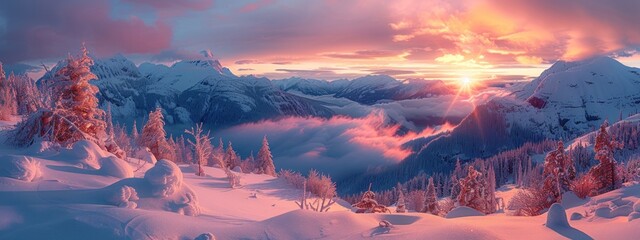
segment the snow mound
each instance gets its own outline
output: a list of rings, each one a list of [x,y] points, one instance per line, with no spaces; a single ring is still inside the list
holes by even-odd
[[[566,228],[570,227],[569,223],[568,222],[565,209],[560,204],[556,203],[554,203],[550,208],[548,212],[546,223],[546,226],[553,229],[558,228]]]
[[[584,217],[581,213],[575,212],[571,214],[570,219],[570,220],[574,221],[575,220],[580,220],[584,218]]]
[[[24,156],[6,155],[0,157],[0,177],[7,177],[24,181],[31,182],[38,179],[42,176],[41,166],[39,162],[29,157]]]
[[[472,208],[464,206],[460,206],[453,209],[444,217],[447,218],[458,218],[463,217],[480,216],[484,216],[486,215]]]
[[[152,154],[148,148],[144,147],[145,148],[137,148],[136,152],[134,153],[134,157],[142,160],[149,163],[154,164],[158,161],[157,160],[153,154]]]
[[[136,208],[168,211],[190,216],[196,216],[200,214],[201,210],[195,192],[183,182],[183,174],[179,167],[174,163],[166,159],[162,159],[146,172],[143,178],[127,178],[119,181],[105,188],[105,199],[111,199],[108,204],[129,208]]]
[[[114,155],[102,149],[94,142],[86,140],[80,140],[72,145],[72,148],[68,149],[62,149],[58,155],[54,157],[56,160],[78,165],[84,169],[95,170],[90,172],[99,175],[110,176],[120,178],[126,178],[133,177],[133,171],[128,163],[118,158]]]
[[[71,149],[62,149],[59,154],[55,157],[56,159],[74,164],[81,164],[84,168],[93,169],[95,170],[100,169],[100,159],[108,157],[113,155],[101,149],[98,145],[93,142],[86,140],[80,140],[72,145]]]
[[[180,189],[182,185],[183,180],[183,176],[182,172],[178,166],[174,163],[170,161],[165,159],[161,159],[151,168],[145,173],[144,178],[151,186],[153,195],[157,197],[167,197],[171,195]]]
[[[139,200],[139,198],[135,189],[129,186],[125,185],[120,188],[120,191],[115,193],[109,201],[110,201],[110,203],[120,207],[134,209],[137,207],[137,203],[133,201]]]
[[[636,219],[640,218],[640,212],[634,212],[630,214],[629,213],[628,220],[628,221],[632,221]]]
[[[595,211],[595,217],[606,218],[612,218],[624,216],[627,216],[633,212],[633,208],[631,205],[615,206],[612,209],[609,205],[605,204],[599,204]]]
[[[640,200],[638,200],[638,202],[637,200],[633,206],[633,210],[636,212],[640,212]]]
[[[101,167],[99,171],[104,175],[106,175],[121,178],[130,178],[134,176],[133,170],[131,168],[129,164],[122,160],[114,156],[110,156],[105,158],[100,159]]]

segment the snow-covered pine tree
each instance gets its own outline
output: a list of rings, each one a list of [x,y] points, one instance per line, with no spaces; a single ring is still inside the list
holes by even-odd
[[[396,189],[398,193],[398,199],[396,203],[396,212],[399,213],[404,213],[407,211],[406,208],[405,199],[402,185],[399,183],[398,182]]]
[[[485,196],[487,205],[486,209],[488,214],[489,213],[493,213],[497,211],[497,205],[495,193],[496,187],[496,180],[495,171],[493,165],[494,164],[489,164],[489,167],[488,167],[486,180],[487,184],[487,188]]]
[[[105,117],[105,121],[106,125],[105,129],[106,135],[104,139],[105,147],[108,152],[112,153],[121,159],[126,160],[127,152],[123,150],[118,144],[115,139],[115,131],[112,118],[111,111],[111,107],[110,102],[107,106]]]
[[[65,145],[69,145],[81,139],[88,139],[96,142],[99,146],[103,146],[102,140],[105,134],[105,130],[106,124],[104,120],[104,111],[98,108],[98,100],[96,96],[100,89],[88,82],[97,78],[97,76],[91,72],[90,68],[94,63],[92,59],[88,56],[88,51],[83,45],[81,49],[82,52],[80,57],[76,58],[69,56],[67,60],[67,65],[58,70],[54,75],[52,90],[53,92],[54,109],[53,114],[53,134],[52,141]]]
[[[14,90],[6,77],[5,73],[3,69],[2,63],[0,63],[0,120],[8,120],[11,116],[16,114],[16,109],[15,94]]]
[[[21,93],[16,95],[18,108],[18,114],[22,114],[27,115],[33,113],[37,111],[44,106],[42,95],[36,84],[36,82],[25,74],[26,75],[21,75],[15,76],[16,80],[14,81],[16,84],[16,92]]]
[[[619,178],[616,173],[616,161],[614,157],[614,151],[622,147],[623,145],[611,138],[607,130],[608,122],[604,120],[596,137],[594,148],[595,154],[596,152],[595,159],[600,162],[589,171],[593,179],[598,179],[600,183],[599,190],[601,192],[611,191],[619,187]]]
[[[233,148],[232,144],[229,140],[228,146],[226,150],[226,152],[224,156],[225,162],[225,166],[229,169],[233,169],[241,164],[238,155]]]
[[[452,174],[453,175],[457,178],[462,178],[464,173],[462,167],[461,162],[459,158],[457,158],[454,170]]]
[[[433,177],[429,177],[428,184],[426,192],[424,208],[422,212],[426,213],[430,213],[434,215],[438,215],[439,211],[438,204],[437,195],[434,184]]]
[[[272,154],[271,153],[268,141],[266,136],[263,137],[262,145],[258,153],[257,158],[258,163],[257,164],[256,172],[260,174],[265,174],[273,176],[276,176],[276,172]]]
[[[132,146],[134,146],[134,148],[138,147],[139,137],[139,135],[136,121],[135,119],[133,120],[131,136],[132,142]]]
[[[141,134],[139,137],[139,146],[143,147],[147,147],[151,152],[158,160],[165,159],[175,161],[174,151],[169,144],[166,138],[166,133],[164,129],[164,119],[161,108],[157,107],[156,110],[149,113],[149,117],[147,122],[144,126]]]
[[[226,168],[225,157],[225,151],[224,144],[222,138],[219,138],[219,141],[218,146],[215,147],[213,151],[212,158],[210,159],[209,166],[213,166],[218,165],[222,168]]]
[[[117,125],[113,128],[115,128],[115,141],[120,148],[129,156],[133,156],[134,155],[133,148],[131,144],[131,139],[127,134],[125,126],[121,126]]]
[[[562,141],[559,141],[557,145],[558,146],[556,150],[549,152],[545,158],[543,174],[544,180],[543,190],[542,188],[543,193],[547,194],[548,203],[549,207],[552,203],[560,202],[562,193],[569,188],[563,185],[566,181],[565,173],[566,171],[564,165],[567,161],[566,160],[566,156],[564,152],[564,146]]]
[[[450,191],[451,195],[450,196],[452,200],[457,200],[460,193],[460,182],[454,173],[451,175],[450,188],[451,189]]]
[[[196,125],[195,130],[192,126],[191,130],[185,130],[185,134],[186,133],[194,137],[194,141],[188,140],[194,150],[194,156],[195,164],[197,164],[196,176],[204,176],[205,174],[203,166],[206,166],[208,160],[211,156],[212,152],[212,148],[210,140],[209,133],[203,133],[202,123]]]
[[[256,165],[257,165],[254,156],[253,151],[251,151],[250,155],[246,159],[242,161],[241,166],[242,169],[244,173],[250,173],[254,172]]]
[[[484,196],[486,189],[486,182],[483,174],[475,170],[473,166],[469,165],[468,172],[466,177],[460,181],[461,191],[458,197],[458,205],[473,208],[481,212],[486,213],[486,200]]]

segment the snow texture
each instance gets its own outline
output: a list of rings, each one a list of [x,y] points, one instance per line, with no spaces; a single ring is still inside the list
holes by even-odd
[[[0,177],[7,177],[24,181],[29,182],[35,181],[42,176],[41,166],[39,162],[30,157],[24,156],[8,155],[0,156]]]
[[[181,188],[183,180],[183,176],[182,172],[178,166],[174,163],[170,161],[165,159],[161,159],[151,168],[145,173],[144,178],[151,186],[153,188],[151,190],[154,196],[163,198],[170,196],[175,193]]]
[[[472,208],[464,206],[460,206],[453,209],[444,217],[447,218],[456,218],[467,217],[480,216],[484,216],[486,215]]]

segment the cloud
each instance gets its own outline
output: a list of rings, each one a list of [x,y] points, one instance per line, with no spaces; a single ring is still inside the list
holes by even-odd
[[[382,75],[388,75],[392,76],[403,75],[414,74],[417,72],[410,70],[392,69],[380,69],[376,70],[370,70],[371,72],[371,74]]]
[[[313,77],[329,75],[334,75],[336,74],[333,70],[313,69],[309,70],[305,69],[276,69],[276,71],[281,72],[285,72],[294,74],[301,77]]]
[[[274,61],[276,62],[272,62],[271,64],[280,65],[289,65],[293,63],[289,61]]]
[[[119,0],[125,3],[128,3],[134,6],[133,13],[129,14],[138,14],[142,11],[146,11],[151,10],[155,13],[157,18],[171,18],[182,15],[190,11],[200,11],[205,10],[211,8],[214,4],[214,0],[184,0],[180,1],[170,0]],[[119,1],[113,1],[114,5],[120,5]]]
[[[320,55],[332,58],[349,59],[371,59],[389,57],[393,57],[397,56],[401,54],[400,52],[393,51],[371,50],[364,50],[362,51],[358,51],[351,53],[325,53]]]
[[[267,6],[275,1],[273,0],[257,0],[257,1],[250,3],[247,4],[242,7],[241,7],[239,11],[242,13],[246,13],[255,11],[259,9],[260,8]]]
[[[375,112],[363,118],[335,117],[329,119],[292,117],[274,121],[266,121],[241,125],[224,130],[216,134],[226,140],[231,140],[235,148],[245,155],[253,149],[255,153],[260,145],[260,141],[264,135],[268,136],[275,163],[277,168],[293,169],[298,171],[305,172],[312,168],[331,174],[334,179],[338,179],[356,171],[363,171],[372,166],[395,164],[410,154],[410,150],[402,148],[402,144],[417,137],[432,134],[438,130],[429,129],[418,134],[412,133],[402,136],[395,135],[398,129],[398,125],[389,125],[383,114]]]
[[[235,64],[239,65],[250,64],[256,64],[260,63],[260,61],[251,59],[242,59],[244,60],[239,60],[235,61]]]
[[[0,34],[0,55],[7,63],[13,63],[25,60],[49,58],[58,58],[70,52],[76,52],[83,41],[97,55],[111,55],[119,52],[126,53],[157,53],[170,47],[172,31],[168,24],[163,22],[145,23],[142,19],[135,17],[113,19],[110,13],[109,1],[104,0],[94,1],[73,0],[65,1],[47,1],[25,0],[23,1],[0,1],[0,17],[6,22],[6,26]]]
[[[252,71],[256,69],[251,68],[240,68],[236,70],[241,71]]]
[[[610,54],[623,50],[637,48],[640,44],[640,29],[637,28],[636,23],[640,22],[640,15],[636,14],[640,6],[640,2],[629,0],[614,1],[580,0],[557,1],[545,0],[490,0],[487,5],[501,14],[511,19],[517,24],[527,23],[520,32],[531,32],[530,36],[534,34],[544,36],[551,35],[558,36],[547,40],[563,42],[563,46],[561,50],[562,58],[569,59],[577,59],[604,54]]]

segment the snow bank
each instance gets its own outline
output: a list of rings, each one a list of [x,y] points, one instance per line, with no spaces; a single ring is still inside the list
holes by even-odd
[[[561,204],[555,203],[549,208],[546,222],[546,226],[553,229],[560,228],[569,228],[570,226],[567,219],[566,212],[564,208]]]
[[[72,145],[72,149],[62,149],[58,155],[53,158],[57,160],[79,165],[84,169],[97,170],[94,173],[98,175],[110,176],[120,178],[126,178],[133,177],[133,171],[128,163],[116,157],[112,154],[102,149],[95,143],[87,140],[80,140]]]
[[[101,190],[104,195],[104,199],[109,199],[108,204],[129,208],[137,208],[153,210],[160,210],[174,212],[184,215],[193,216],[199,215],[201,211],[195,192],[185,184],[183,182],[183,174],[179,167],[174,163],[166,159],[162,159],[146,172],[143,178],[127,178],[119,181]]]
[[[149,163],[154,164],[158,161],[157,160],[153,154],[152,154],[148,148],[144,147],[142,148],[137,148],[136,152],[135,152],[133,157],[144,161]]]
[[[151,186],[153,195],[157,197],[167,197],[171,195],[181,188],[183,180],[183,176],[181,171],[179,167],[174,163],[170,161],[165,159],[161,159],[151,168],[145,173],[144,178]]]
[[[74,164],[80,164],[83,168],[96,170],[100,168],[100,159],[105,158],[112,155],[111,154],[101,149],[98,145],[93,142],[86,140],[80,140],[72,145],[71,149],[62,149],[55,159],[62,161],[68,162]]]
[[[42,175],[41,167],[39,162],[29,157],[23,156],[10,155],[0,156],[0,177],[7,177],[24,181],[31,182],[40,178]]]
[[[444,217],[447,218],[457,218],[461,217],[480,216],[484,216],[486,215],[472,208],[464,206],[460,206],[453,209]]]
[[[98,171],[104,175],[106,175],[121,178],[130,178],[134,176],[133,170],[132,170],[130,165],[124,161],[114,156],[110,156],[105,158],[100,159],[100,163],[101,167]]]

